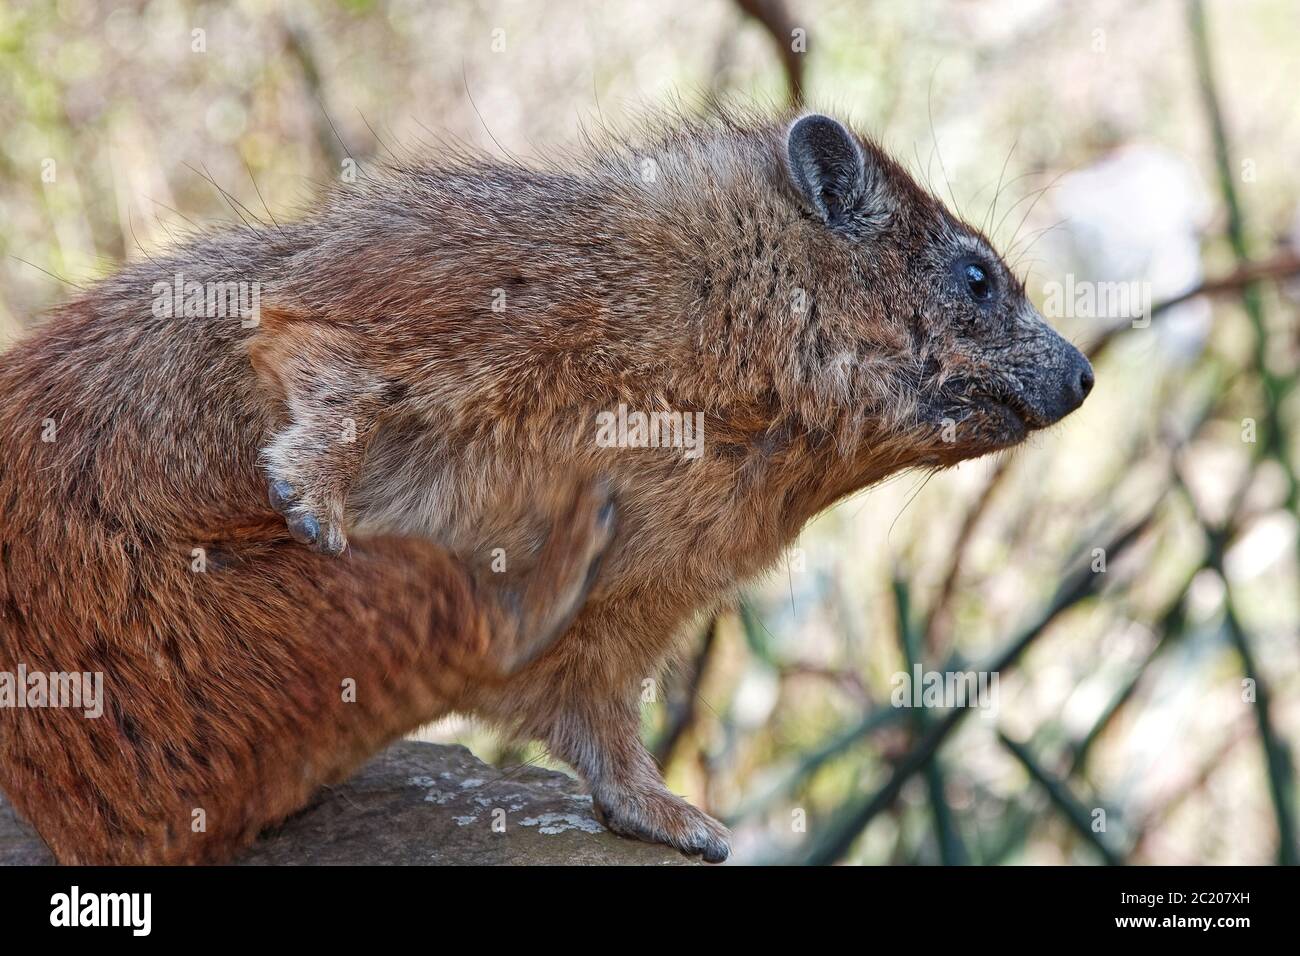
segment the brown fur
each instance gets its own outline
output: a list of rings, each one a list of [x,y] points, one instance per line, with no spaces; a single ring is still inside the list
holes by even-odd
[[[9,356],[0,379],[8,402],[0,418],[6,455],[0,475],[0,670],[103,673],[105,713],[90,719],[80,709],[38,708],[0,711],[0,783],[62,863],[221,862],[391,741],[461,704],[469,687],[499,683],[549,643],[571,619],[610,532],[606,490],[594,485],[542,519],[557,526],[538,571],[513,592],[474,580],[460,563],[427,540],[386,536],[358,539],[344,560],[316,554],[290,542],[261,497],[252,444],[209,448],[192,465],[220,504],[205,507],[191,486],[188,518],[177,520],[168,483],[185,479],[185,449],[153,457],[144,438],[127,461],[100,453],[105,416],[72,413],[66,398],[59,405],[62,426],[55,442],[32,440],[42,426],[30,413],[64,388],[56,335],[38,338]],[[57,327],[83,339],[89,335],[75,311]],[[193,548],[204,548],[206,568],[197,570]],[[217,443],[220,431],[196,429]]]
[[[38,658],[63,671],[87,660],[149,673],[157,656],[204,688],[170,697],[165,686],[117,704],[132,727],[86,731],[48,715],[2,738],[3,784],[40,826],[53,786],[135,821],[133,806],[188,778],[168,771],[169,747],[287,747],[324,762],[342,730],[309,730],[338,687],[337,671],[382,642],[382,672],[408,683],[431,679],[432,660],[407,645],[428,635],[369,629],[376,615],[418,616],[458,574],[419,538],[445,544],[482,579],[496,553],[506,555],[509,581],[533,572],[544,525],[530,501],[608,474],[619,506],[619,532],[583,611],[556,645],[510,679],[463,682],[454,693],[427,693],[404,714],[430,716],[433,699],[545,742],[584,776],[610,828],[720,860],[728,853],[725,828],[668,791],[639,738],[638,690],[659,671],[686,626],[773,563],[809,517],[838,499],[908,466],[939,467],[1012,444],[1053,419],[1042,376],[1075,360],[1025,303],[1022,289],[979,233],[958,221],[865,138],[855,139],[868,171],[862,215],[832,230],[791,178],[786,119],[773,122],[720,113],[703,120],[672,119],[628,140],[612,139],[539,168],[458,155],[440,165],[395,166],[337,190],[303,222],[204,239],[105,281],[5,360],[0,585],[1,662]],[[236,319],[152,319],[151,287],[178,272],[193,281],[257,280],[265,284],[260,326],[246,331]],[[599,448],[595,416],[624,402],[631,409],[705,412],[704,455],[687,460],[677,448]],[[996,309],[975,310],[950,283],[952,257],[972,253],[996,273],[1002,294]],[[258,466],[294,493],[283,508],[297,536],[333,558],[290,544],[262,503]],[[200,544],[243,556],[245,564],[199,579],[184,570],[189,547]],[[206,777],[236,805],[257,800],[223,763],[210,762]],[[213,697],[280,706],[255,725],[244,711],[213,710]],[[158,751],[156,778],[137,780],[132,762],[143,751]],[[58,444],[36,445],[44,417],[59,422]],[[91,824],[65,818],[59,825],[83,839]],[[291,698],[272,674],[295,673]],[[340,427],[354,428],[355,442],[336,441]],[[444,613],[437,635],[463,619]],[[427,582],[404,604],[400,591]]]

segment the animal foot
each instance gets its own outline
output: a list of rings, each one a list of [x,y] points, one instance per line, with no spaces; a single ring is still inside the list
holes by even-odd
[[[665,789],[631,793],[621,791],[611,794],[593,795],[593,806],[598,818],[611,831],[623,836],[648,842],[667,844],[687,855],[700,856],[708,863],[722,863],[730,855],[730,832],[724,825]]]
[[[272,508],[284,517],[290,534],[297,541],[327,555],[339,555],[347,548],[347,541],[343,528],[343,510],[341,501],[335,504],[328,503],[309,493],[301,493],[298,486],[283,478],[271,477],[268,486],[268,499]]]

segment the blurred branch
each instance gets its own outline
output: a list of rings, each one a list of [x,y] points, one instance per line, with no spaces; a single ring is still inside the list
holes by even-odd
[[[804,54],[794,48],[793,36],[796,26],[783,0],[736,0],[737,5],[745,14],[759,23],[768,33],[777,46],[787,81],[790,103],[797,108],[804,103]]]
[[[1202,566],[1199,561],[1189,574],[1154,627],[1162,635],[1156,645],[1138,667],[1091,727],[1087,734],[1072,746],[1070,763],[1066,776],[1067,781],[1084,771],[1092,747],[1117,715],[1132,698],[1149,668],[1177,636],[1181,638],[1186,597],[1192,581]],[[1008,820],[1001,839],[987,851],[982,861],[987,864],[999,863],[1027,838],[1032,821],[1030,815],[1021,806],[1008,809]]]
[[[703,637],[700,648],[692,662],[690,671],[683,683],[682,693],[672,708],[666,729],[652,749],[653,756],[659,766],[665,771],[675,755],[676,749],[685,733],[693,724],[697,713],[700,687],[710,659],[711,654],[716,645],[719,626],[719,618],[716,613],[711,619]]]
[[[944,774],[937,752],[926,762],[924,771],[942,865],[965,865],[969,860],[951,807],[947,799]],[[914,673],[915,665],[922,662],[918,635],[911,622],[910,602],[907,582],[896,574],[893,583],[897,633],[908,675]],[[918,734],[924,734],[930,721],[927,708],[912,708],[913,725]]]
[[[1251,263],[1242,208],[1237,195],[1229,141],[1218,92],[1209,44],[1203,0],[1189,0],[1187,10],[1192,49],[1205,112],[1210,129],[1219,184],[1228,215],[1228,238],[1239,266],[1245,269]],[[1268,361],[1269,339],[1259,285],[1251,281],[1241,287],[1242,302],[1255,332],[1254,365],[1260,378],[1266,404],[1265,433],[1259,449],[1261,454],[1273,457],[1282,465],[1288,480],[1287,505],[1294,510],[1300,486],[1287,458],[1287,442],[1279,409],[1288,386],[1270,369]]]
[[[928,728],[918,743],[898,764],[887,782],[874,794],[849,807],[828,824],[825,835],[815,843],[801,861],[811,865],[828,865],[841,859],[878,813],[892,805],[907,780],[924,766],[971,709],[967,706],[948,710]],[[1094,573],[1087,562],[1066,576],[1047,608],[984,667],[977,669],[990,673],[1000,673],[1014,666],[1022,654],[1061,614],[1098,590],[1100,575]],[[1159,505],[1156,501],[1143,517],[1112,537],[1105,546],[1107,555],[1118,556],[1147,528],[1156,515]]]
[[[1153,319],[1169,309],[1200,297],[1242,292],[1258,282],[1283,279],[1300,275],[1300,256],[1293,254],[1284,254],[1271,259],[1258,262],[1248,262],[1232,272],[1218,278],[1206,281],[1186,291],[1154,305],[1149,315]],[[1097,361],[1117,336],[1134,327],[1130,319],[1112,326],[1103,332],[1087,349],[1090,360]]]
[[[804,677],[819,679],[837,686],[852,696],[859,705],[868,705],[871,700],[870,694],[860,675],[852,671],[830,666],[821,666],[800,662],[794,662],[781,667],[780,677],[783,681],[789,678]]]
[[[1276,731],[1272,718],[1272,695],[1255,659],[1249,636],[1238,615],[1233,596],[1233,586],[1224,568],[1224,556],[1235,533],[1246,495],[1253,478],[1253,471],[1242,481],[1234,495],[1228,516],[1220,526],[1214,527],[1202,514],[1180,471],[1175,467],[1175,486],[1180,489],[1190,505],[1194,516],[1208,542],[1205,566],[1216,573],[1224,588],[1224,623],[1229,637],[1241,660],[1245,677],[1253,683],[1255,694],[1255,716],[1266,763],[1267,777],[1279,835],[1278,859],[1284,865],[1300,865],[1300,849],[1297,845],[1294,768],[1289,747]]]
[[[1073,745],[1069,776],[1073,776],[1084,769],[1092,747],[1127,703],[1131,700],[1139,685],[1149,669],[1175,639],[1182,636],[1182,626],[1185,613],[1185,599],[1196,574],[1200,569],[1199,564],[1189,576],[1165,614],[1157,628],[1160,634],[1156,644],[1134,671],[1130,678],[1113,698],[1083,738]]]
[[[1210,542],[1208,566],[1214,569],[1224,585],[1224,615],[1227,632],[1240,657],[1246,678],[1254,683],[1256,720],[1266,761],[1267,774],[1279,835],[1278,861],[1292,866],[1300,862],[1296,838],[1294,771],[1289,748],[1277,733],[1271,717],[1271,694],[1255,660],[1250,638],[1238,615],[1231,583],[1223,567],[1224,552],[1231,536],[1236,515],[1249,484],[1249,477],[1242,487],[1231,517],[1221,528],[1213,529],[1197,514]],[[1231,147],[1216,84],[1203,0],[1190,0],[1187,7],[1189,33],[1204,108],[1211,133],[1218,179],[1228,216],[1227,236],[1240,268],[1248,268],[1250,261],[1243,211],[1237,194],[1231,156]],[[1269,366],[1269,339],[1259,285],[1253,281],[1241,286],[1241,300],[1255,332],[1254,367],[1259,377],[1265,403],[1265,432],[1255,460],[1266,456],[1278,461],[1288,482],[1286,506],[1294,512],[1300,492],[1300,484],[1289,460],[1290,441],[1284,430],[1281,406],[1291,383],[1279,378]],[[1193,509],[1197,506],[1189,494]]]
[[[1230,637],[1241,659],[1244,673],[1253,682],[1255,694],[1254,711],[1266,762],[1267,774],[1279,835],[1278,860],[1280,864],[1290,866],[1300,865],[1300,856],[1296,841],[1294,769],[1289,749],[1276,730],[1272,718],[1272,696],[1255,659],[1249,638],[1237,615],[1230,587],[1223,573],[1221,559],[1216,559],[1216,567],[1225,585],[1225,622]]]
[[[986,512],[997,489],[1010,471],[1011,456],[1002,456],[975,504],[967,511],[952,548],[952,558],[942,584],[939,595],[927,617],[924,633],[923,645],[930,654],[939,654],[943,649],[940,645],[940,636],[950,630],[951,604],[964,563],[975,529]]]
[[[1201,296],[1210,296],[1242,291],[1253,284],[1267,280],[1283,279],[1300,275],[1300,255],[1284,254],[1259,262],[1246,262],[1233,272],[1214,280],[1206,280],[1196,287],[1156,305],[1152,310],[1153,315]]]
[[[877,732],[901,722],[906,714],[901,708],[882,707],[871,712],[856,724],[805,756],[777,783],[764,790],[759,796],[741,804],[724,822],[733,826],[760,813],[797,790],[807,779],[827,762],[839,756]]]
[[[1072,826],[1099,854],[1107,865],[1122,865],[1123,859],[1092,828],[1089,812],[1072,793],[1066,784],[1049,773],[1039,765],[1025,746],[999,730],[999,739],[1047,794],[1052,803]]]
[[[281,23],[281,35],[284,48],[299,69],[307,89],[316,105],[317,112],[313,126],[318,147],[321,153],[336,168],[350,153],[329,116],[325,103],[321,75],[307,30],[292,17],[285,17]]]
[[[1150,665],[1162,654],[1174,637],[1181,636],[1185,623],[1185,602],[1195,577],[1205,565],[1205,558],[1201,557],[1187,575],[1155,627],[1160,636],[1156,645],[1135,671],[1131,678],[1113,699],[1084,737],[1075,744],[1070,772],[1071,776],[1082,770],[1092,747],[1122,708],[1132,697]],[[1217,402],[1211,399],[1202,403],[1182,434],[1172,434],[1166,437],[1168,466],[1172,480],[1178,479],[1178,462],[1180,453],[1212,418]],[[1233,511],[1242,503],[1239,497]]]
[[[774,670],[780,671],[782,664],[769,643],[775,639],[750,601],[742,596],[737,605],[737,611],[748,648],[755,657]]]

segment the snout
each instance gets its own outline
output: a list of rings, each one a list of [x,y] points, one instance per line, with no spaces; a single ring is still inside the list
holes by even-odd
[[[1079,350],[1070,346],[1071,353],[1067,367],[1062,376],[1055,419],[1059,420],[1078,408],[1090,393],[1094,384],[1094,373],[1090,362]]]
[[[1053,332],[1042,355],[1042,360],[1026,391],[1021,397],[1030,414],[1030,424],[1035,427],[1045,427],[1056,423],[1078,408],[1088,396],[1094,384],[1094,372],[1088,359],[1076,348]]]

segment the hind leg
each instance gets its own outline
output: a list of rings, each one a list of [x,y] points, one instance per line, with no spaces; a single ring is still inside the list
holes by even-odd
[[[604,483],[576,488],[570,496],[542,508],[548,531],[538,563],[521,578],[497,585],[494,578],[475,578],[456,558],[425,541],[410,539],[358,539],[352,555],[342,560],[291,548],[295,560],[313,563],[317,573],[343,587],[322,589],[329,604],[311,628],[298,628],[286,641],[285,653],[306,664],[294,684],[277,697],[287,705],[274,710],[255,744],[261,752],[243,775],[253,777],[246,789],[269,797],[252,818],[257,825],[240,831],[238,844],[246,843],[261,829],[303,806],[317,787],[339,781],[386,744],[457,707],[465,692],[479,685],[503,682],[553,643],[580,610],[614,532],[614,508]]]
[[[35,648],[62,645],[62,667],[103,674],[106,706],[97,721],[65,709],[11,711],[0,728],[0,783],[63,863],[191,863],[226,861],[261,832],[306,805],[317,788],[337,782],[390,742],[455,708],[471,688],[500,683],[558,637],[581,605],[613,530],[613,512],[603,487],[583,487],[544,511],[550,529],[538,567],[507,585],[475,578],[459,560],[425,540],[401,538],[359,539],[347,557],[329,557],[285,542],[248,551],[222,569],[196,575],[178,561],[137,569],[151,585],[110,631],[96,623],[104,639],[74,648],[48,628],[58,613],[31,618],[30,630],[3,635],[16,660],[37,660]],[[167,622],[167,627],[142,629],[140,621]]]
[[[546,520],[551,529],[537,560],[523,579],[499,588],[496,600],[503,618],[496,628],[496,640],[503,645],[498,661],[507,675],[527,665],[569,627],[581,608],[615,532],[616,511],[608,482],[600,481],[578,488],[569,499],[552,508]]]
[[[587,782],[597,816],[610,830],[621,835],[649,842],[667,844],[688,855],[699,855],[708,863],[720,863],[730,855],[730,834],[726,827],[669,790],[655,762],[640,740],[640,716],[635,697],[629,691],[621,701],[613,691],[608,700],[585,694],[583,700],[570,701],[555,722],[547,739],[552,752],[574,766]]]

